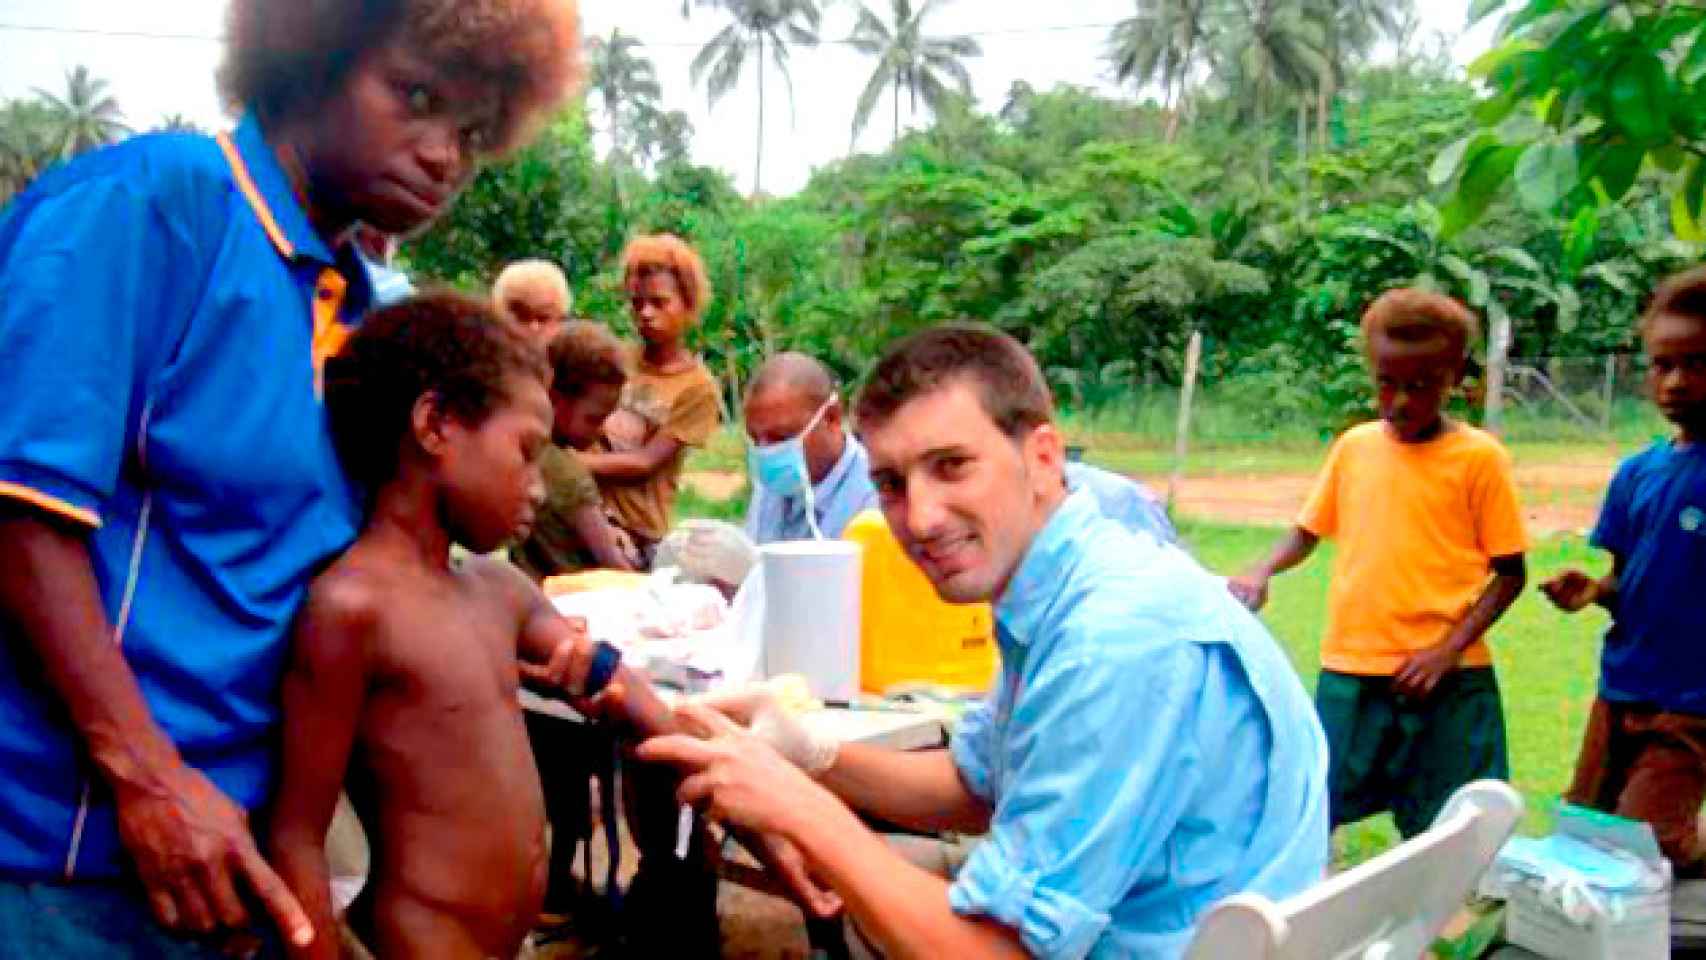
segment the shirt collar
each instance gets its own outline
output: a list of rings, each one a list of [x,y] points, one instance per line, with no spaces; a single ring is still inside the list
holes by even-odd
[[[814,484],[814,493],[822,495],[831,493],[840,487],[846,481],[854,466],[862,456],[863,449],[858,440],[849,434],[844,434],[844,450],[822,482]]]
[[[1065,583],[1065,577],[1075,563],[1086,532],[1101,516],[1090,491],[1081,489],[1068,494],[1031,542],[1005,590],[995,605],[995,618],[1006,638],[1016,646],[1027,646],[1041,629]]]
[[[308,257],[327,266],[336,262],[327,244],[312,226],[306,211],[292,189],[288,178],[254,113],[244,114],[232,138],[242,167],[233,171],[258,218],[281,254],[287,258]]]

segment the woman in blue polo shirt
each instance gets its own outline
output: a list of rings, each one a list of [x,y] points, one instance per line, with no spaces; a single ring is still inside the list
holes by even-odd
[[[0,930],[25,955],[201,956],[250,923],[244,902],[259,900],[288,939],[313,935],[296,903],[256,852],[245,820],[271,793],[279,677],[289,625],[312,574],[356,535],[361,505],[335,460],[319,398],[320,367],[371,298],[365,273],[344,235],[356,220],[397,235],[422,227],[466,184],[480,156],[510,146],[573,85],[578,29],[574,0],[369,0],[358,4],[233,0],[220,86],[244,117],[230,136],[141,136],[52,171],[0,213],[0,350],[8,370],[0,416],[0,803]]]

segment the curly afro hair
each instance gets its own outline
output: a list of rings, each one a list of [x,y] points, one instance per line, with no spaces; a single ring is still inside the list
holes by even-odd
[[[532,377],[549,386],[550,372],[541,349],[498,317],[486,301],[450,291],[431,291],[372,313],[325,367],[325,401],[338,453],[350,475],[373,491],[391,479],[397,470],[401,438],[410,432],[414,406],[421,395],[434,394],[443,412],[477,426],[505,398],[505,380],[513,376]]]
[[[1706,267],[1697,267],[1672,276],[1660,284],[1640,319],[1639,332],[1646,333],[1654,321],[1661,316],[1674,316],[1689,319],[1699,324],[1706,324]]]
[[[547,352],[553,375],[553,391],[567,397],[580,396],[588,386],[601,385],[621,387],[628,380],[625,352],[622,342],[602,324],[585,321],[573,321],[550,343]]]
[[[667,272],[673,276],[682,297],[695,319],[702,316],[712,297],[712,288],[702,259],[692,246],[677,236],[668,233],[636,237],[623,251],[624,290],[632,297],[645,277],[655,272]]]
[[[1388,290],[1377,298],[1366,310],[1360,322],[1366,343],[1370,348],[1378,340],[1405,343],[1418,343],[1443,338],[1460,358],[1467,358],[1473,344],[1479,338],[1479,323],[1474,313],[1459,301],[1441,293],[1413,287]]]
[[[362,55],[401,35],[430,62],[496,83],[501,91],[500,121],[488,149],[498,155],[525,141],[533,126],[576,89],[583,76],[577,0],[230,0],[224,59],[217,76],[222,98],[234,112],[253,108],[265,121],[307,114],[337,90]]]

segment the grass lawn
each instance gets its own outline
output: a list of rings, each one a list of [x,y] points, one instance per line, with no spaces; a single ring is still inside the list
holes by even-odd
[[[1550,827],[1552,802],[1569,785],[1583,724],[1597,684],[1599,639],[1607,621],[1601,611],[1568,617],[1554,610],[1531,586],[1570,564],[1600,573],[1607,560],[1576,537],[1557,537],[1541,542],[1530,555],[1530,587],[1494,629],[1491,641],[1503,694],[1514,786],[1523,794],[1528,808],[1521,830],[1541,834]],[[1332,555],[1325,548],[1306,565],[1275,580],[1264,619],[1312,691],[1318,669],[1319,638],[1323,629]],[[1266,553],[1280,531],[1268,528],[1184,522],[1181,532],[1203,565],[1221,573],[1235,572]],[[1359,862],[1397,842],[1397,834],[1386,815],[1341,830],[1335,838],[1336,859],[1344,865]]]

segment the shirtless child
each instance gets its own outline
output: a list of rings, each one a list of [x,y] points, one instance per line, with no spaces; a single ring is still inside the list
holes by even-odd
[[[272,861],[313,919],[317,935],[301,956],[336,957],[338,941],[323,850],[328,825],[344,781],[372,841],[372,875],[347,917],[357,936],[380,957],[514,957],[538,916],[548,865],[543,802],[516,695],[522,677],[586,698],[615,683],[600,705],[643,734],[671,724],[650,686],[616,664],[613,647],[589,642],[584,625],[561,618],[527,577],[499,559],[449,560],[452,541],[479,553],[489,552],[529,525],[543,492],[538,460],[552,438],[545,356],[479,302],[453,293],[434,293],[374,313],[327,368],[326,404],[345,467],[371,491],[368,520],[358,541],[314,582],[297,630],[285,683],[282,779],[269,834]]]

